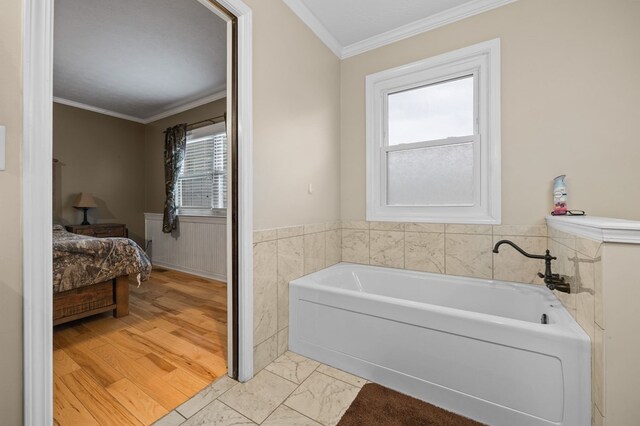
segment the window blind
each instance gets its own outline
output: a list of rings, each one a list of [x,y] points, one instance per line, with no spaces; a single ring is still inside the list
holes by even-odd
[[[205,137],[187,139],[185,157],[182,169],[178,179],[177,192],[176,197],[180,208],[201,210],[226,209],[227,189],[227,138],[225,132],[219,132]]]

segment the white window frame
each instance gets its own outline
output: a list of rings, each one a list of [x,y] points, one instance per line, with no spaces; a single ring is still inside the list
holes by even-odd
[[[185,216],[201,216],[222,217],[226,217],[226,208],[222,209],[214,208],[209,209],[205,208],[182,207],[179,203],[180,200],[177,199],[176,202],[178,206],[178,215]],[[215,124],[202,127],[188,132],[187,139],[187,143],[189,143],[190,139],[200,139],[205,137],[214,136],[219,133],[224,132],[226,135],[226,126],[225,122]],[[229,166],[229,156],[227,153],[227,162],[226,169],[228,174]],[[227,188],[229,185],[228,175],[227,174]],[[178,198],[178,191],[176,191],[176,198]]]
[[[409,64],[366,76],[366,179],[367,194],[366,218],[371,221],[402,221],[440,223],[501,224],[500,81],[500,39],[495,39]],[[474,201],[472,205],[418,206],[387,205],[387,153],[393,151],[464,143],[474,143]],[[458,137],[432,141],[388,146],[387,138],[388,109],[387,102],[389,94],[460,77],[474,74],[474,115],[476,119],[473,136]]]

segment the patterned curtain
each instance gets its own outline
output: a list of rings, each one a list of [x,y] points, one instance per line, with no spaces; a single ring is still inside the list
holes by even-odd
[[[165,134],[165,148],[164,152],[165,174],[165,187],[166,197],[163,220],[163,233],[169,233],[177,229],[178,221],[176,199],[176,190],[179,174],[182,167],[185,154],[187,129],[187,124],[183,123],[166,129]]]

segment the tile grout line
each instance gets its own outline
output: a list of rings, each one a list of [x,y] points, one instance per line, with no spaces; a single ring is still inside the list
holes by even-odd
[[[362,388],[355,385],[351,383],[346,382],[346,381],[327,374],[319,371],[313,371],[330,378],[334,380],[336,380],[351,386],[361,390]],[[365,380],[365,385],[367,380],[361,377],[353,375],[355,377]],[[345,373],[350,374],[352,373],[345,372]],[[325,364],[320,364],[323,365],[327,365]]]
[[[278,346],[278,330],[279,326],[278,322],[279,304],[279,293],[278,295],[279,287],[280,276],[279,263],[279,249],[280,245],[279,243],[280,239],[279,238],[276,240],[275,261],[276,265],[275,270],[276,270],[275,283],[275,296],[276,302],[275,311],[276,333],[270,337],[275,336],[276,356],[277,360]],[[303,239],[303,247],[304,245],[304,237]],[[287,290],[288,292],[288,285]]]
[[[495,244],[495,233],[494,226],[492,226],[491,238],[491,242],[489,250],[490,250],[491,256],[491,279],[495,281],[495,253],[493,253],[492,248],[493,244]]]
[[[310,420],[321,425],[323,424],[319,422],[319,421],[312,418],[289,406],[285,404],[286,400],[283,403],[278,406],[278,409],[280,406],[284,406],[293,411]]]
[[[254,421],[250,418],[232,407],[223,402],[218,400],[218,402],[234,412],[247,419],[251,422],[255,424],[261,424]],[[211,403],[215,402],[217,399],[211,402]]]
[[[279,375],[272,372],[269,373],[271,373],[278,377],[280,377],[296,385],[296,387],[290,392],[287,395],[283,400],[282,403],[279,404],[271,411],[269,413],[262,422],[261,422],[257,424],[261,424],[265,422],[277,409],[279,407],[284,404],[285,401],[297,390],[300,385],[298,385],[284,378]]]
[[[329,378],[343,383],[351,386],[355,388],[359,389],[358,394],[362,388],[346,382],[342,380],[337,378],[318,371],[318,368],[323,365],[330,367],[328,365],[315,361],[319,363],[314,369],[291,393],[278,407],[283,405],[292,410],[296,412],[304,417],[309,419],[318,424],[324,424],[317,420],[312,418],[300,412],[296,409],[286,404],[286,402],[292,394],[296,392],[311,376],[314,372]],[[359,377],[358,375],[354,377]]]
[[[317,370],[320,365],[324,365],[322,363],[318,363],[318,364],[308,376],[300,384],[296,384],[296,388],[286,397],[282,403],[278,405],[274,411],[275,412],[280,406],[284,406],[296,412],[304,417],[309,419],[315,422],[320,424],[321,423],[291,407],[285,404],[286,402],[292,394],[296,392],[309,377],[315,372],[317,372]],[[277,376],[284,378],[286,381],[287,379],[279,375]],[[269,416],[274,413],[272,412]],[[267,417],[265,421],[269,418]],[[263,421],[261,424],[265,422]],[[318,373],[323,374],[319,372],[318,372]]]
[[[236,382],[235,384],[226,390],[211,401],[206,404],[205,405],[205,406],[198,410],[189,417],[185,419],[188,420],[196,416],[199,412],[203,410],[211,404],[216,401],[222,396],[237,386],[240,385],[240,382]],[[195,395],[185,402],[185,403],[194,398],[195,398],[201,391]],[[183,415],[177,411],[178,406],[174,410],[179,413],[177,414]],[[209,385],[210,387],[211,385],[216,382],[214,382]],[[232,379],[230,379],[234,381],[236,380]],[[218,401],[221,402],[222,404],[222,401]],[[181,416],[184,417],[186,416]]]
[[[302,382],[303,383],[298,384],[275,372],[268,370],[267,371],[292,383],[296,385],[296,388],[292,392],[285,400],[309,379],[314,372],[320,374],[333,380],[336,380],[343,383],[358,389],[362,389],[363,388],[358,386],[341,379],[322,372],[317,369],[323,365],[331,368],[335,368],[323,363],[307,358],[308,359],[317,362],[318,364],[311,372]],[[365,385],[367,380],[359,376],[356,376],[350,373],[342,371],[345,373],[352,375],[360,379],[365,380]],[[343,370],[335,369],[341,371]],[[284,403],[280,404],[281,405],[285,404]],[[296,355],[303,356],[298,354]]]
[[[443,266],[444,270],[442,271],[443,275],[447,273],[447,242],[446,225],[443,229],[443,254],[444,252]]]

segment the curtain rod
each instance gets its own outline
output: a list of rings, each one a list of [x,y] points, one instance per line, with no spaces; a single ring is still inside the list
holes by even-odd
[[[220,120],[220,119],[224,120],[227,114],[223,114],[223,115],[218,116],[191,123],[187,125],[188,130],[194,130],[194,126],[203,127],[201,126],[197,126],[204,123],[216,124],[218,122],[215,120]],[[162,133],[166,133],[166,130],[162,132]]]

